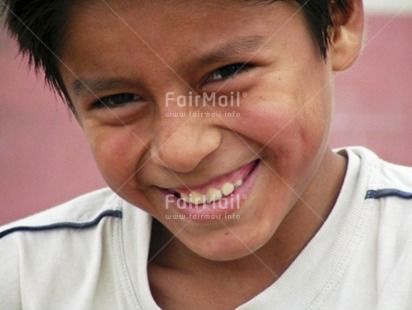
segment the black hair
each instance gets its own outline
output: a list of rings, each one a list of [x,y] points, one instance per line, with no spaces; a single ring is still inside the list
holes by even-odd
[[[45,81],[68,105],[73,112],[75,112],[62,79],[58,68],[60,52],[64,41],[65,30],[68,19],[68,11],[75,1],[71,0],[52,0],[48,1],[42,0],[6,0],[4,6],[2,13],[5,13],[5,24],[11,35],[17,40],[19,48],[19,52],[24,56],[28,57],[29,66],[34,68],[37,74],[42,69],[45,74]]]
[[[35,71],[44,70],[46,83],[62,97],[67,103],[71,110],[76,113],[69,97],[58,68],[59,62],[59,56],[62,49],[65,36],[67,33],[67,25],[71,9],[76,2],[81,2],[78,0],[5,0],[4,11],[6,16],[5,21],[6,26],[10,33],[17,41],[19,45],[19,51],[24,56],[28,56],[29,65],[34,67]],[[326,59],[328,50],[330,43],[330,29],[336,26],[335,16],[333,12],[334,9],[340,10],[345,16],[350,9],[351,0],[296,0],[300,5],[315,38],[318,44],[321,56]],[[274,2],[280,0],[263,1],[265,0],[258,0],[254,2]]]

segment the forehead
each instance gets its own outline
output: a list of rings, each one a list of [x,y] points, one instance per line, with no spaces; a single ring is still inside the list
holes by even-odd
[[[149,1],[88,1],[84,3],[75,5],[70,13],[65,47],[72,47],[80,44],[90,46],[92,41],[94,49],[103,48],[110,48],[107,43],[114,44],[112,48],[119,48],[125,45],[158,49],[166,53],[173,47],[178,46],[182,49],[188,49],[192,50],[194,45],[204,44],[210,41],[216,44],[236,35],[245,36],[253,33],[274,35],[289,22],[290,17],[298,10],[298,5],[294,2],[275,1],[270,4],[266,1],[189,1],[153,0]]]
[[[268,1],[192,1],[153,0],[149,1],[119,1],[90,1],[80,4],[75,4],[69,17],[67,42],[69,46],[92,40],[96,41],[100,40],[102,44],[109,42],[116,42],[120,45],[125,44],[125,39],[129,38],[128,44],[140,43],[154,47],[161,46],[163,50],[168,50],[168,47],[186,42],[187,46],[191,46],[196,42],[206,42],[210,38],[216,43],[220,36],[223,40],[231,36],[266,31],[275,33],[281,24],[276,27],[276,20],[282,19],[282,15],[291,14],[284,7],[290,6],[297,11],[297,5],[274,1],[269,4]]]

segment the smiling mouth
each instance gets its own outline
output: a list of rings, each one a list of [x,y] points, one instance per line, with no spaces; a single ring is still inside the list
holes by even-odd
[[[193,188],[171,189],[167,189],[167,191],[178,199],[180,199],[185,202],[196,206],[199,205],[216,202],[233,194],[237,188],[241,187],[242,185],[248,178],[259,164],[259,160],[256,160],[230,173],[220,177],[204,185]]]

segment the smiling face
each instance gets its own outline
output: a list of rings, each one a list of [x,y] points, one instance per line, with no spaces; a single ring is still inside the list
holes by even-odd
[[[240,1],[140,1],[123,3],[90,1],[87,5],[74,7],[62,59],[65,64],[60,67],[64,81],[101,172],[110,187],[126,200],[150,213],[192,251],[203,257],[215,260],[228,260],[246,256],[269,242],[292,209],[305,205],[315,211],[326,199],[313,194],[311,183],[328,189],[337,160],[327,146],[327,141],[331,116],[332,90],[330,84],[332,73],[330,61],[323,60],[297,3],[280,1],[270,4],[250,4]],[[201,96],[200,104],[193,104]]]

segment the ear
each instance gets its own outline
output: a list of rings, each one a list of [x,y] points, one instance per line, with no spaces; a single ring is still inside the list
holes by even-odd
[[[331,34],[331,44],[329,54],[331,59],[332,69],[335,71],[342,71],[352,66],[352,65],[356,60],[359,55],[361,50],[364,27],[364,23],[363,0],[349,0],[350,6],[345,14],[338,8],[336,4],[332,4],[332,8],[335,18],[335,23],[336,25]]]

